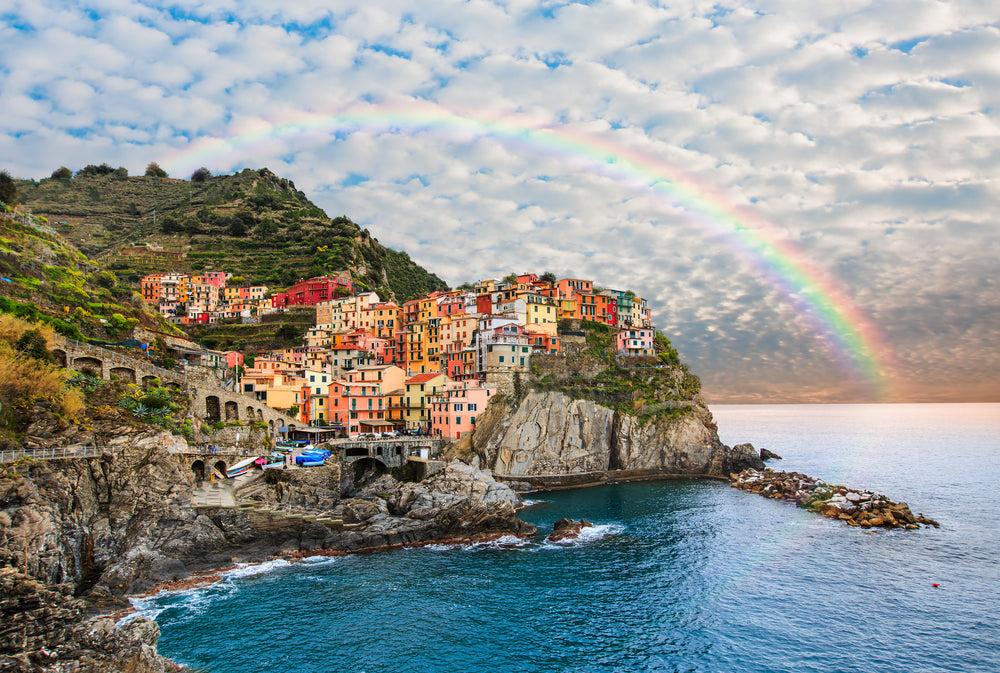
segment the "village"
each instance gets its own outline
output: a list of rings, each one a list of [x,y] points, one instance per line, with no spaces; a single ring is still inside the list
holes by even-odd
[[[609,327],[619,356],[653,356],[655,334],[646,300],[631,291],[599,288],[590,280],[523,274],[482,281],[445,292],[437,292],[398,305],[368,291],[355,292],[349,275],[305,279],[284,291],[269,294],[266,286],[227,286],[233,274],[210,272],[199,275],[153,274],[141,280],[142,297],[175,324],[208,323],[235,318],[248,319],[294,306],[315,308],[316,318],[301,346],[257,353],[250,359],[235,351],[217,354],[216,363],[233,369],[232,387],[286,413],[326,437],[425,435],[454,441],[471,432],[492,396],[510,391],[515,379],[529,375],[533,354],[561,355],[561,340],[572,321],[589,321]]]

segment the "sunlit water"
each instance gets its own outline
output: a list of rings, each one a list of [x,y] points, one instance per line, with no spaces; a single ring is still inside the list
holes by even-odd
[[[546,494],[521,516],[541,527],[540,537],[528,542],[460,547],[435,547],[245,568],[210,588],[157,597],[138,605],[161,624],[160,652],[183,663],[215,673],[265,671],[795,671],[1000,671],[1000,532],[996,488],[1000,481],[1000,405],[841,405],[835,406],[734,406],[713,408],[725,443],[752,441],[785,457],[772,466],[884,493],[941,522],[941,528],[871,533],[711,481],[665,481]],[[579,541],[557,545],[543,541],[554,520],[564,516],[588,518],[599,525]]]

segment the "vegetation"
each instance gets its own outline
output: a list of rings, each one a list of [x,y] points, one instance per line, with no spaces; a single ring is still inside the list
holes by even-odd
[[[36,324],[8,315],[0,315],[0,446],[17,440],[37,416],[37,406],[41,405],[57,415],[61,422],[69,423],[78,419],[84,407],[82,397],[77,390],[68,385],[69,373],[54,362],[48,348],[53,332],[48,326]]]
[[[168,177],[168,173],[155,162],[150,162],[147,166],[145,172],[145,177],[151,177],[164,178]]]
[[[0,202],[9,206],[15,205],[18,201],[17,192],[17,186],[7,170],[2,170],[0,173]]]
[[[644,420],[678,418],[693,412],[693,400],[700,394],[700,381],[677,356],[677,352],[663,334],[657,334],[654,343],[656,357],[618,359],[610,327],[600,323],[584,321],[578,326],[585,336],[585,346],[571,358],[533,355],[530,387],[535,390],[561,392],[574,399],[588,399],[627,415],[636,416]],[[562,325],[561,332],[577,326],[568,321]]]
[[[131,334],[134,328],[139,325],[170,332],[176,331],[158,316],[147,312],[143,303],[126,281],[120,281],[116,274],[99,268],[60,236],[46,229],[40,218],[35,218],[39,225],[24,224],[8,219],[0,219],[0,274],[11,281],[0,283],[0,314],[12,315],[32,323],[39,322],[68,337],[80,340],[90,337],[118,340]]]
[[[95,258],[121,278],[133,282],[146,273],[169,271],[196,273],[207,270],[239,270],[246,282],[281,290],[304,278],[326,274],[349,273],[359,288],[378,291],[381,296],[402,302],[448,286],[411,260],[406,253],[387,249],[346,216],[330,218],[289,181],[278,177],[267,169],[245,170],[230,176],[214,176],[205,168],[195,171],[190,182],[139,177],[122,179],[108,164],[81,168],[74,180],[52,179],[16,183],[31,211],[59,223],[61,233],[83,253]],[[182,260],[165,256],[124,254],[122,250],[137,243],[155,243]]]

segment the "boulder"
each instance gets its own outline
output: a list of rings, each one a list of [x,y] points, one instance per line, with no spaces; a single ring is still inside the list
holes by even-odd
[[[554,542],[577,539],[584,528],[593,527],[592,523],[585,519],[577,520],[566,518],[562,518],[554,523],[552,532],[548,537],[549,541]]]
[[[759,451],[759,454],[761,461],[774,460],[782,460],[781,456],[765,448],[761,448]]]

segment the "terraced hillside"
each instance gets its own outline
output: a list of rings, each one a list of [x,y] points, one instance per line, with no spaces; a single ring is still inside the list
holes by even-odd
[[[157,314],[150,313],[139,295],[135,293],[128,283],[120,281],[116,275],[99,267],[56,232],[49,230],[42,218],[31,218],[0,215],[0,314],[14,314],[31,322],[42,321],[68,337],[80,339],[87,337],[116,340],[131,335],[134,327],[140,326],[171,334],[177,331]]]
[[[116,173],[17,182],[19,201],[37,214],[48,218],[52,226],[85,253],[126,279],[152,272],[173,270],[190,273],[211,270],[237,272],[247,283],[262,283],[279,290],[305,277],[349,271],[360,288],[375,290],[382,296],[405,301],[436,289],[445,289],[447,284],[412,261],[406,253],[388,249],[347,217],[330,218],[290,182],[265,169],[245,170],[233,175],[207,177],[200,182],[154,177],[126,177]],[[131,248],[135,244],[160,246],[164,253],[144,254]]]

